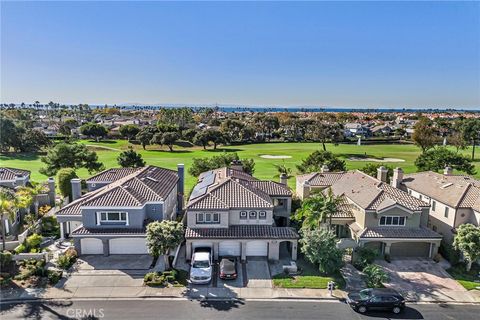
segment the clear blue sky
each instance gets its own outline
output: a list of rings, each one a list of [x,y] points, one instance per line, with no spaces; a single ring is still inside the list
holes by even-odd
[[[411,3],[372,2],[300,3],[277,2],[251,3],[75,2],[31,3],[26,2],[1,2],[1,102],[48,102],[104,104],[123,103],[168,103],[327,106],[368,107],[459,107],[480,109],[480,2],[433,2]]]

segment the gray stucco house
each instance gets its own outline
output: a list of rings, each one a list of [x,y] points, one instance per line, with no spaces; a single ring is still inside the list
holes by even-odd
[[[160,167],[148,166],[141,168],[122,168],[106,170],[86,181],[89,192],[81,196],[81,179],[72,179],[72,194],[74,200],[56,213],[57,218],[61,228],[61,236],[64,237],[68,235],[74,239],[75,246],[79,254],[143,254],[147,253],[145,228],[148,223],[165,219],[171,220],[176,218],[177,211],[180,210],[183,197],[184,179],[184,167],[182,163],[178,168],[178,172]]]
[[[315,192],[326,192],[329,188],[334,195],[338,196],[341,202],[338,207],[338,211],[332,218],[332,223],[339,238],[352,238],[358,245],[377,249],[382,254],[387,254],[393,257],[433,257],[438,251],[442,237],[443,236],[428,228],[429,204],[387,183],[387,168],[379,167],[376,179],[358,170],[346,172],[328,172],[325,167],[323,172],[307,174],[297,177],[297,194],[302,198],[308,197]]]
[[[210,247],[216,260],[221,256],[236,256],[244,260],[251,256],[268,257],[269,260],[279,260],[280,246],[285,246],[294,261],[297,256],[297,243],[299,236],[293,228],[288,227],[291,210],[291,200],[292,194],[286,185],[286,179],[281,183],[270,181],[261,181],[242,171],[241,164],[237,164],[229,168],[225,167],[202,173],[189,199],[186,209],[187,220],[186,239],[186,257],[189,261],[194,250],[199,247]]]

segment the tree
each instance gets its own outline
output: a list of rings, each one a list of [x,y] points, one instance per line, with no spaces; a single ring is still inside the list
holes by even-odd
[[[388,171],[387,172],[387,183],[390,183],[390,181],[393,176],[393,168],[392,166],[376,163],[366,163],[364,167],[359,170],[371,176],[376,178],[377,176],[377,169],[381,167],[381,166],[385,167]]]
[[[92,138],[96,138],[97,143],[101,137],[102,138],[106,136],[108,132],[106,128],[102,125],[95,123],[86,123],[80,127],[80,132],[84,135],[88,136]]]
[[[5,249],[6,235],[6,220],[11,221],[15,220],[15,215],[18,209],[18,200],[14,194],[10,194],[2,191],[0,194],[0,209],[2,232],[2,240],[3,250]]]
[[[336,272],[343,264],[342,257],[343,259],[343,251],[337,248],[336,244],[338,240],[332,231],[324,228],[308,229],[310,228],[302,228],[300,232],[302,237],[299,241],[301,245],[301,251],[310,262],[314,264],[318,264],[320,273],[326,275]]]
[[[463,224],[458,227],[455,234],[453,246],[458,250],[462,252],[464,257],[467,262],[466,270],[470,271],[473,262],[480,259],[480,227],[475,226],[469,223],[467,224]]]
[[[213,144],[214,146],[214,150],[216,150],[219,143],[220,144],[224,144],[228,142],[228,136],[222,132],[218,130],[210,129],[208,131],[210,136],[210,140]]]
[[[209,158],[193,158],[193,162],[191,167],[189,169],[189,173],[193,176],[197,177],[203,172],[224,167],[230,167],[231,163],[234,161],[240,160],[237,153],[225,153],[220,155]],[[243,171],[249,174],[253,174],[254,170],[255,164],[253,159],[241,159]]]
[[[328,221],[331,226],[331,220],[333,215],[337,212],[337,208],[339,204],[340,199],[334,195],[330,188],[325,195],[325,193],[317,193],[306,199],[302,202],[302,206],[296,211],[294,218],[298,221],[302,221],[302,228],[312,229],[317,228],[322,224]]]
[[[459,150],[465,150],[467,147],[467,140],[466,142],[462,133],[458,131],[454,131],[448,138],[448,143],[456,148],[456,151],[458,154]]]
[[[389,281],[389,277],[387,273],[379,266],[378,265],[370,264],[363,269],[363,273],[365,274],[365,281],[368,288],[382,288],[384,283]]]
[[[320,171],[322,166],[325,165],[329,168],[330,171],[346,171],[345,161],[341,160],[331,152],[327,151],[315,151],[309,155],[306,159],[303,159],[301,164],[297,166],[297,170],[298,169],[300,173],[307,173],[316,172]]]
[[[37,216],[39,207],[38,195],[46,193],[48,189],[47,188],[45,184],[40,183],[30,182],[30,186],[26,186],[19,188],[18,194],[26,200],[25,206],[23,207],[28,208],[33,204],[34,206],[34,212],[35,216]]]
[[[329,123],[321,121],[322,122],[317,122],[313,123],[310,127],[310,132],[309,136],[314,140],[322,143],[323,150],[326,151],[326,145],[325,145],[328,141],[337,142],[343,139],[344,135],[342,125],[338,123]]]
[[[43,174],[50,176],[54,175],[62,168],[72,168],[76,169],[81,168],[86,168],[90,173],[102,170],[104,167],[102,163],[98,161],[98,157],[96,153],[87,149],[86,145],[75,143],[71,144],[67,143],[60,143],[48,151],[47,155],[41,158],[41,161],[45,163],[47,166],[38,170]]]
[[[75,178],[78,178],[78,176],[73,168],[63,168],[58,171],[57,176],[57,181],[60,192],[64,197],[69,197],[70,201],[72,200],[72,191],[71,180]]]
[[[470,141],[472,145],[472,160],[476,159],[475,158],[475,149],[476,145],[480,139],[480,119],[476,118],[471,118],[469,119],[465,119],[461,125],[461,131],[465,141]]]
[[[206,149],[209,144],[210,138],[210,132],[206,130],[205,131],[201,131],[196,134],[192,140],[195,145],[202,146],[204,150],[205,149]]]
[[[129,125],[124,125],[120,126],[119,131],[122,136],[128,139],[128,141],[132,140],[140,131],[140,129],[137,125],[131,124],[127,124]]]
[[[196,136],[199,131],[195,129],[188,129],[183,131],[182,132],[182,138],[185,139],[185,140],[193,143],[193,140],[195,136]]]
[[[173,145],[179,138],[179,137],[178,133],[174,132],[167,132],[162,134],[162,139],[161,141],[163,145],[167,145],[171,153],[173,150]]]
[[[436,148],[420,155],[415,161],[415,165],[419,171],[429,171],[429,170],[437,172],[442,170],[448,166],[456,170],[464,172],[471,175],[475,174],[475,167],[468,158],[460,154],[458,154],[443,147],[439,147],[441,148]]]
[[[286,166],[284,161],[282,164],[276,164],[272,165],[276,168],[277,172],[278,173],[274,175],[275,178],[279,178],[282,174],[287,176],[287,178],[289,178],[291,177],[292,169]]]
[[[412,139],[415,143],[415,144],[421,148],[423,153],[434,147],[438,141],[438,136],[433,125],[433,123],[430,119],[425,117],[421,117],[418,122],[414,126],[414,131],[412,135]]]
[[[0,147],[1,151],[9,152],[10,147],[14,144],[13,140],[18,138],[17,137],[17,128],[12,120],[4,117],[0,117]]]
[[[117,161],[120,166],[123,167],[144,167],[146,163],[145,162],[142,158],[141,154],[136,153],[132,148],[129,148],[129,150],[124,151],[117,157]]]
[[[154,126],[148,126],[141,128],[137,135],[136,136],[136,140],[138,140],[141,144],[144,150],[146,149],[146,145],[149,145],[153,139],[154,135],[158,132],[158,128]]]
[[[238,120],[230,119],[228,119],[221,123],[220,129],[222,132],[228,136],[228,140],[232,142],[239,142],[244,139],[242,138],[246,135],[242,134],[242,130],[245,126],[243,122]]]
[[[43,148],[51,145],[52,143],[44,133],[40,131],[32,129],[24,129],[20,137],[20,144],[18,148],[19,152],[34,152],[38,151]]]
[[[168,252],[174,249],[183,242],[184,230],[183,226],[180,222],[167,220],[150,222],[147,226],[146,235],[146,241],[149,253],[156,259],[161,255],[164,255],[166,269],[170,269],[170,264],[168,258]]]

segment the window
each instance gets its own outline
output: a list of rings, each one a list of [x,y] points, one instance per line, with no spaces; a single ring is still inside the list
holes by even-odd
[[[259,214],[259,219],[266,219],[266,212],[264,211],[260,211]]]
[[[372,297],[370,301],[373,302],[378,303],[376,302],[381,302],[382,298],[383,297],[375,296],[373,297]]]
[[[437,228],[434,224],[432,227],[433,231],[435,231],[436,233],[437,229]]]
[[[240,219],[243,220],[247,219],[247,212],[245,211],[241,211],[240,214]]]
[[[395,216],[383,216],[380,218],[379,225],[382,226],[404,226],[405,224],[405,217]]]
[[[423,196],[421,195],[419,195],[419,200],[423,200]]]
[[[257,212],[255,211],[250,211],[249,214],[249,218],[252,219],[256,219],[257,215]]]
[[[199,224],[213,224],[220,223],[220,214],[218,213],[197,213],[196,216],[196,223]]]
[[[432,211],[435,211],[436,209],[436,201],[432,201]]]
[[[412,190],[408,190],[408,194],[411,195],[412,195]]]
[[[449,207],[445,207],[444,217],[447,218],[448,218],[449,211]]]
[[[383,296],[382,298],[382,302],[395,302],[398,300],[395,297],[391,296]]]
[[[128,217],[127,212],[97,212],[97,220],[99,215],[99,220],[100,224],[128,224]]]

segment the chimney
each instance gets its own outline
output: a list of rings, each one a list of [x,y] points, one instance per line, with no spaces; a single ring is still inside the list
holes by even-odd
[[[184,168],[184,164],[178,164],[177,167],[177,173],[179,178],[177,188],[178,195],[177,202],[177,211],[179,211],[183,210],[184,194],[184,187],[185,179]]]
[[[302,186],[302,190],[301,199],[304,199],[309,197],[310,193],[311,186],[309,181],[304,181]]]
[[[453,170],[451,167],[447,166],[446,166],[444,170],[444,175],[452,175],[453,171]]]
[[[230,168],[238,171],[243,171],[243,168],[241,160],[233,160],[231,163]]]
[[[398,167],[394,169],[392,183],[391,183],[393,187],[398,188],[400,187],[401,183],[403,180],[403,170],[399,167]]]
[[[388,169],[383,166],[380,166],[377,170],[377,179],[383,182],[387,182],[387,179]]]
[[[288,177],[287,174],[283,173],[280,176],[280,184],[287,186],[285,185],[287,185],[287,181]]]
[[[48,193],[49,203],[51,207],[54,207],[55,205],[56,192],[55,191],[55,181],[53,177],[49,177],[48,180]]]
[[[329,172],[329,169],[327,165],[325,164],[321,166],[321,173],[324,173]]]
[[[81,189],[81,179],[77,178],[73,178],[75,179],[71,179],[71,185],[72,191],[71,189],[72,201],[73,201],[80,198],[82,194]]]

